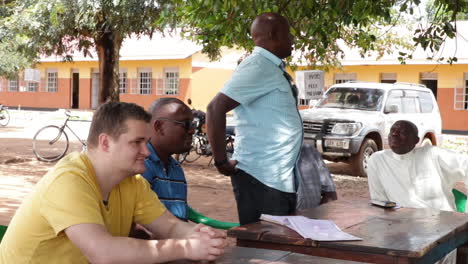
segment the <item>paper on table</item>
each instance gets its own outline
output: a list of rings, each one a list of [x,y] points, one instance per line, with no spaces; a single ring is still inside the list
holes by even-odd
[[[305,238],[309,238],[316,241],[342,241],[363,240],[360,238],[352,235],[342,231],[335,225],[333,221],[329,220],[322,220],[312,219],[302,216],[277,216],[262,214],[260,219],[267,221],[273,222],[279,224],[284,225],[294,230],[298,233]]]

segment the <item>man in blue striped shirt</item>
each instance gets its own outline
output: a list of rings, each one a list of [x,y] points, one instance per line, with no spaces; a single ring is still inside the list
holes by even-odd
[[[286,215],[294,212],[296,204],[296,197],[294,179],[294,167],[299,155],[303,134],[302,122],[297,107],[297,88],[291,82],[291,78],[284,68],[283,59],[290,56],[293,48],[293,37],[290,32],[288,21],[281,15],[274,13],[265,13],[257,16],[251,27],[251,33],[255,46],[252,54],[242,61],[231,78],[209,104],[207,114],[207,124],[209,140],[212,146],[215,164],[219,172],[230,176],[237,204],[240,223],[245,224],[258,221],[260,214]],[[236,128],[235,149],[232,161],[227,159],[225,137],[226,113],[233,109],[238,122]]]
[[[146,170],[143,176],[150,184],[153,191],[156,192],[160,200],[172,214],[182,220],[187,221],[188,217],[187,192],[186,178],[182,168],[178,162],[170,156],[173,154],[180,154],[190,150],[192,142],[192,137],[195,131],[193,124],[193,116],[190,108],[177,98],[161,98],[152,104],[149,111],[152,115],[151,125],[152,133],[150,140],[147,144],[150,154],[145,161]]]

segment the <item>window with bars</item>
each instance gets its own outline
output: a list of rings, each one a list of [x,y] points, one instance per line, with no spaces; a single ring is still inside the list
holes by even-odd
[[[147,70],[141,70],[139,73],[138,89],[138,93],[141,94],[151,94],[152,90],[152,72]]]
[[[356,73],[335,73],[334,78],[334,83],[336,84],[345,83],[351,81],[356,81]]]
[[[36,82],[27,82],[26,89],[25,91],[30,92],[37,92],[38,90],[38,86],[40,85]]]
[[[14,78],[16,79],[10,79],[9,82],[8,90],[11,91],[18,91],[18,78]]]
[[[120,94],[124,94],[128,93],[128,85],[127,72],[119,72],[119,92]]]
[[[163,88],[162,90],[158,90],[158,95],[178,95],[179,93],[179,72],[178,68],[165,68],[164,71],[164,83]]]
[[[49,92],[58,92],[58,73],[55,71],[48,71],[47,74],[47,78],[46,91]]]
[[[468,73],[464,73],[464,77],[463,80],[458,79],[457,84],[454,91],[454,109],[457,110],[468,110]]]

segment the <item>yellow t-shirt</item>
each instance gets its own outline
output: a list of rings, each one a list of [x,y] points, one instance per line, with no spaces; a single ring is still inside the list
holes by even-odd
[[[112,190],[109,196],[107,208],[103,203],[100,188],[97,183],[92,165],[86,154],[82,153],[71,153],[65,157],[39,181],[31,195],[25,199],[14,216],[0,245],[0,264],[39,263],[88,263],[86,259],[77,247],[72,244],[63,231],[67,228],[76,224],[91,223],[103,225],[114,236],[128,236],[132,222],[143,224],[148,224],[163,214],[166,210],[144,178],[139,175],[130,177],[124,180]]]

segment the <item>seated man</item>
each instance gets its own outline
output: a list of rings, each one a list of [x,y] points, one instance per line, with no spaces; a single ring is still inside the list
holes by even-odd
[[[165,262],[179,259],[212,260],[221,254],[226,243],[224,232],[200,225],[193,225],[179,220],[169,213],[150,189],[146,180],[138,174],[145,171],[144,160],[149,154],[146,144],[149,137],[149,122],[152,116],[135,104],[123,103],[108,103],[100,106],[94,115],[88,138],[88,151],[80,153],[71,153],[58,162],[38,183],[31,195],[23,201],[12,220],[0,246],[0,263],[148,263]],[[142,225],[161,240],[141,240],[128,237],[131,226],[134,221]]]
[[[432,208],[437,210],[456,211],[456,207],[452,190],[458,181],[467,181],[468,175],[468,160],[467,156],[429,145],[421,148],[414,148],[419,141],[417,127],[409,121],[400,120],[393,125],[388,136],[388,140],[391,150],[380,151],[372,155],[368,164],[368,180],[371,199],[383,201],[392,201],[404,207],[423,208]],[[450,253],[451,257],[454,261],[454,254]],[[443,263],[453,263],[449,261]]]
[[[173,154],[180,154],[189,151],[192,143],[192,137],[195,131],[192,121],[193,117],[191,109],[177,98],[161,98],[152,104],[149,111],[152,115],[151,126],[151,137],[147,144],[150,154],[145,161],[146,172],[142,175],[150,184],[152,189],[158,196],[161,201],[168,209],[175,216],[182,220],[187,221],[188,217],[187,194],[187,189],[186,180],[183,169],[175,159],[170,156]]]

